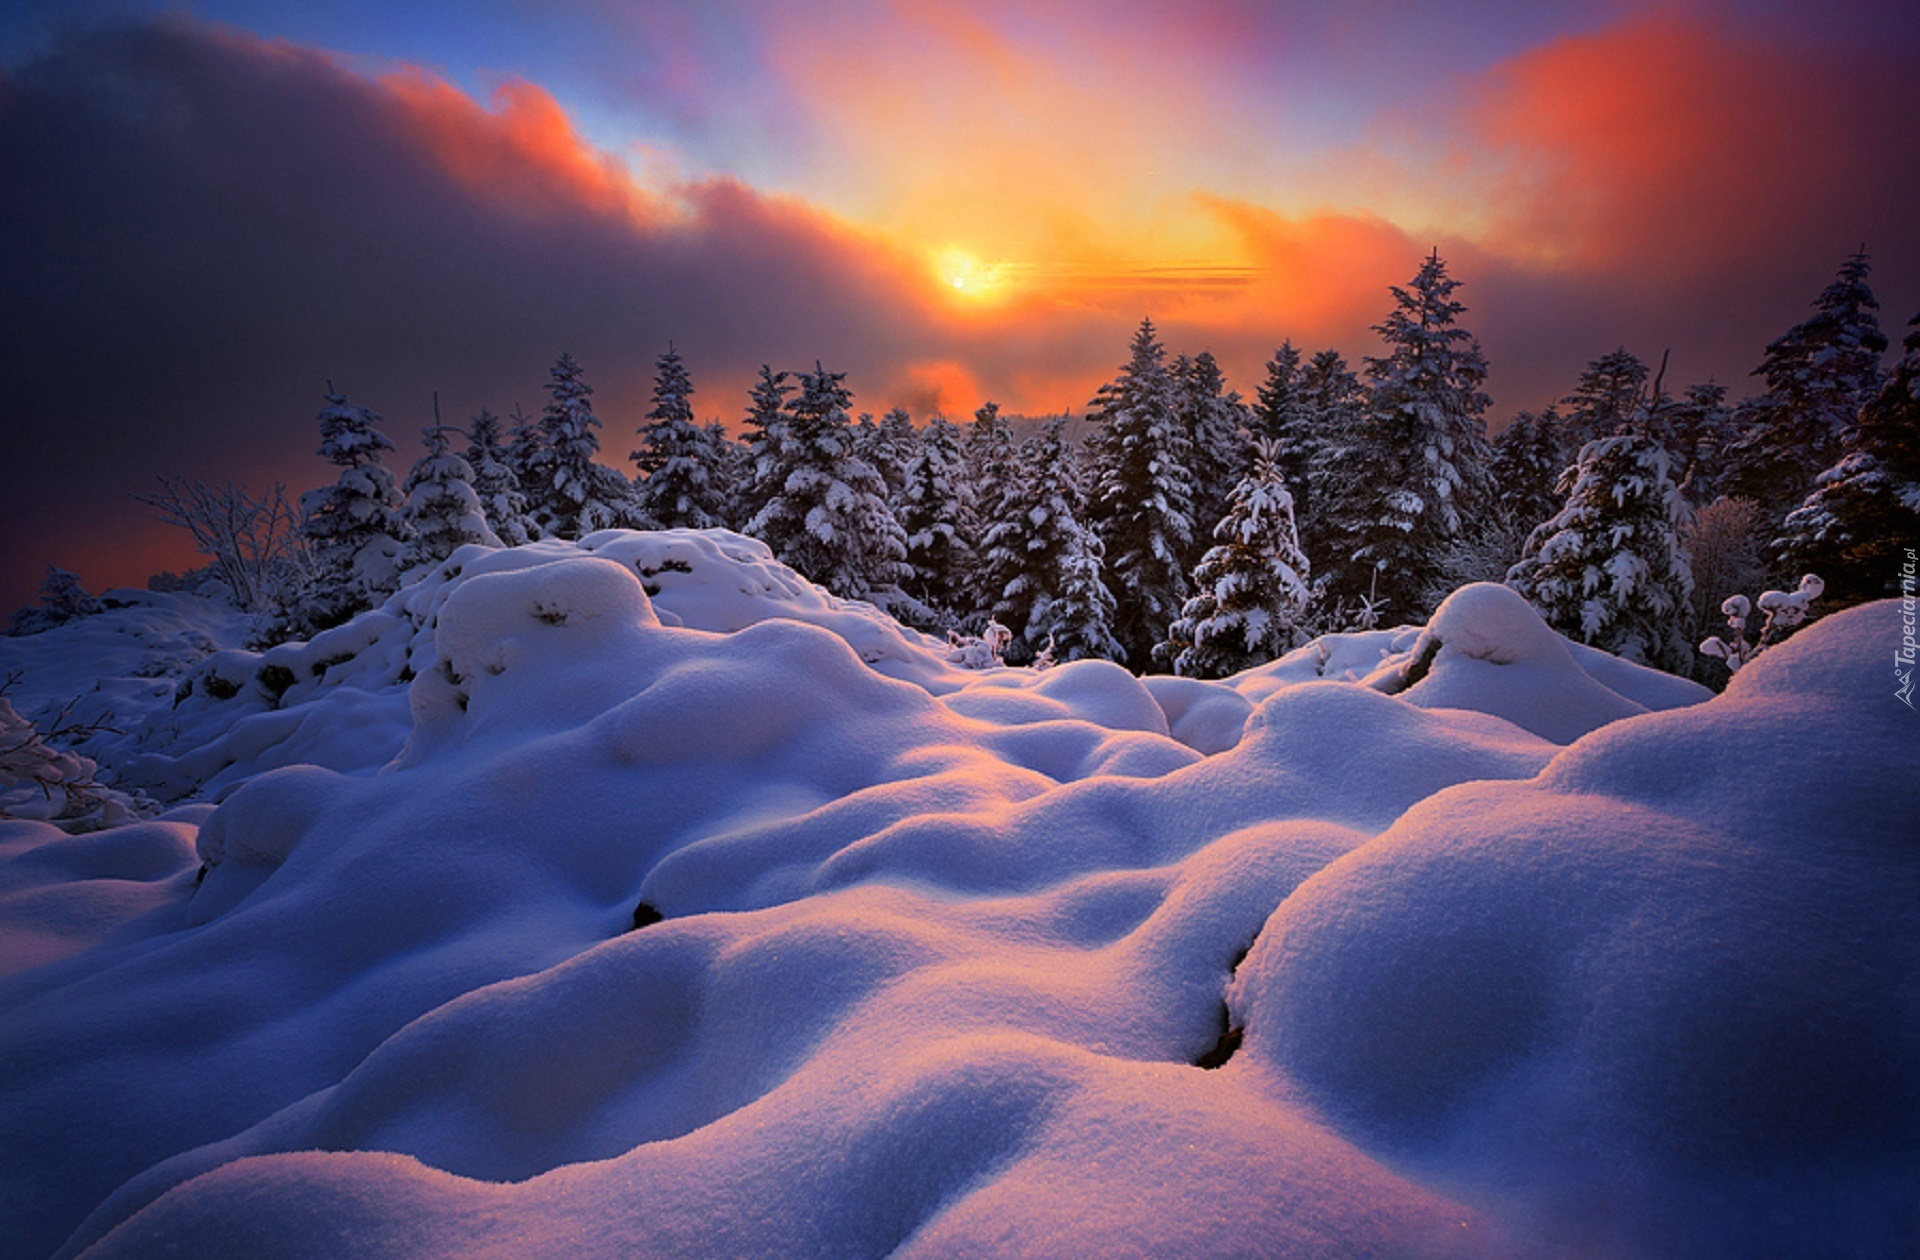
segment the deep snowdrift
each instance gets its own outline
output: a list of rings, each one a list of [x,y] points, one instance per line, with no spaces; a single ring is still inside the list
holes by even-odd
[[[1689,686],[1569,648],[1498,587],[1464,589],[1424,629],[1342,637],[1221,684],[1135,679],[1106,664],[970,674],[869,609],[828,600],[731,534],[607,534],[573,544],[475,553],[314,644],[210,658],[181,702],[127,740],[148,781],[227,790],[221,803],[78,839],[37,824],[1,824],[0,1208],[21,1253],[236,1255],[668,1254],[673,1255],[1530,1255],[1888,1254],[1913,1237],[1920,1158],[1920,852],[1912,845],[1914,721],[1884,677],[1899,618],[1890,604],[1833,617],[1762,657],[1711,703]]]

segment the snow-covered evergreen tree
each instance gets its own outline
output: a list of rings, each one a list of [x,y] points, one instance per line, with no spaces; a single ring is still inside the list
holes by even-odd
[[[1004,515],[988,528],[983,542],[988,555],[983,568],[998,584],[985,593],[992,599],[992,618],[1015,632],[1014,664],[1039,655],[1053,626],[1050,607],[1059,596],[1066,557],[1079,531],[1084,498],[1074,478],[1075,467],[1064,431],[1067,420],[1060,418],[1047,423],[1039,434],[1020,445],[1014,493],[1006,500]]]
[[[1735,438],[1732,409],[1726,405],[1727,388],[1711,381],[1687,386],[1681,397],[1664,407],[1662,440],[1672,459],[1672,475],[1689,502],[1700,506],[1720,498],[1729,482],[1729,450]]]
[[[904,489],[907,467],[918,452],[920,435],[914,426],[909,412],[903,407],[894,407],[888,411],[864,438],[859,452],[881,475],[886,484],[889,501],[899,503]]]
[[[467,434],[468,444],[464,456],[473,473],[473,489],[488,523],[503,546],[517,546],[529,541],[526,500],[513,466],[512,454],[505,442],[500,418],[484,408],[472,418]]]
[[[1509,573],[1508,584],[1532,602],[1549,625],[1572,638],[1635,661],[1675,672],[1686,672],[1693,656],[1687,633],[1692,577],[1678,538],[1687,510],[1669,475],[1665,449],[1644,434],[1629,432],[1587,443],[1561,481],[1566,503],[1558,514],[1535,530],[1522,560]]]
[[[295,629],[308,633],[335,625],[372,606],[398,587],[398,558],[408,534],[395,477],[382,463],[382,453],[396,448],[378,428],[380,417],[368,409],[349,404],[343,395],[330,392],[318,419],[322,438],[318,453],[341,470],[335,483],[301,495],[302,530],[311,560],[310,578],[288,612]]]
[[[474,487],[475,473],[469,461],[451,450],[451,427],[437,424],[421,430],[426,453],[413,465],[403,486],[406,519],[412,535],[400,553],[399,566],[404,570],[440,563],[461,546],[469,544],[498,547],[503,544],[486,517],[484,507]]]
[[[1324,440],[1303,378],[1304,366],[1300,351],[1288,340],[1283,343],[1266,365],[1264,381],[1258,390],[1249,425],[1254,438],[1263,438],[1274,444],[1274,464],[1289,486],[1295,488],[1296,511],[1303,516],[1309,507],[1306,487],[1310,470],[1318,459]]]
[[[651,522],[636,508],[631,483],[620,473],[595,461],[601,445],[595,430],[602,426],[589,401],[593,389],[584,381],[581,366],[564,352],[550,371],[550,399],[541,416],[542,447],[533,454],[531,477],[522,483],[531,505],[531,514],[542,536],[575,540],[605,528],[647,528]]]
[[[792,391],[786,372],[776,372],[763,363],[749,396],[749,407],[743,422],[744,473],[735,496],[734,518],[741,532],[749,532],[749,525],[778,494],[781,472],[775,457],[784,442],[786,426],[786,402]]]
[[[884,482],[874,468],[853,452],[854,437],[843,373],[830,373],[817,363],[814,373],[801,372],[799,391],[787,403],[784,426],[770,453],[777,492],[749,524],[749,532],[763,539],[781,560],[838,596],[884,602],[912,575],[906,564],[906,536],[886,499]]]
[[[638,430],[642,444],[630,454],[640,473],[633,493],[638,512],[657,528],[706,528],[724,525],[724,487],[715,483],[715,471],[721,457],[710,432],[696,423],[690,401],[694,388],[680,356],[670,342],[668,351],[659,357],[648,422]]]
[[[1366,400],[1364,388],[1339,351],[1330,348],[1317,352],[1301,370],[1300,391],[1311,429],[1303,482],[1289,476],[1288,454],[1283,446],[1280,468],[1295,496],[1295,514],[1305,551],[1316,558],[1336,554],[1337,522],[1344,518],[1346,508],[1374,492],[1354,478],[1354,468]],[[1329,577],[1327,564],[1322,561],[1319,581],[1324,585]]]
[[[1649,377],[1648,365],[1623,347],[1588,362],[1574,391],[1560,401],[1567,407],[1562,420],[1570,449],[1577,449],[1596,439],[1615,435],[1626,428],[1630,421],[1648,413],[1642,404]]]
[[[1386,614],[1406,618],[1421,614],[1450,582],[1442,559],[1490,500],[1489,447],[1484,431],[1486,361],[1475,336],[1456,322],[1466,308],[1451,296],[1460,283],[1449,276],[1436,250],[1407,288],[1393,287],[1396,307],[1376,329],[1388,353],[1368,359],[1369,403],[1349,447],[1341,452],[1344,488],[1334,521],[1337,594],[1359,597],[1375,592]]]
[[[541,524],[534,516],[535,498],[533,490],[545,459],[546,434],[539,417],[528,415],[517,402],[507,420],[509,441],[507,448],[506,463],[513,474],[521,499],[522,530],[530,541],[544,537]]]
[[[1131,664],[1144,669],[1186,601],[1189,578],[1181,563],[1194,534],[1190,440],[1178,415],[1173,382],[1151,320],[1143,320],[1133,340],[1130,358],[1115,379],[1102,387],[1090,405],[1097,424],[1096,482],[1090,508],[1107,556],[1107,580],[1117,602],[1114,630]]]
[[[719,524],[734,529],[741,523],[741,501],[750,483],[753,470],[750,456],[744,444],[730,435],[723,423],[713,419],[704,426],[710,470],[708,481],[713,493]]]
[[[1009,555],[994,555],[986,539],[992,527],[1016,510],[1019,471],[1017,447],[1008,421],[999,414],[999,404],[989,400],[980,405],[961,442],[963,534],[974,565],[966,583],[977,605],[969,622],[991,617],[998,595],[1018,570]]]
[[[1851,256],[1815,302],[1816,313],[1770,344],[1756,373],[1766,379],[1766,393],[1741,407],[1735,421],[1741,431],[1733,449],[1735,490],[1756,500],[1776,520],[1805,496],[1817,474],[1838,462],[1845,433],[1880,386],[1880,359],[1888,344],[1875,313],[1879,307],[1867,283],[1869,264],[1864,251]]]
[[[1221,370],[1211,353],[1204,351],[1190,359],[1180,355],[1172,370],[1178,412],[1188,440],[1193,491],[1191,518],[1196,525],[1224,517],[1236,487],[1248,468],[1250,451],[1246,429],[1250,421],[1249,411],[1237,392],[1228,390]],[[1205,539],[1197,528],[1188,545],[1185,567],[1189,570],[1206,548]]]
[[[1495,490],[1496,502],[1503,516],[1527,532],[1556,513],[1562,501],[1557,489],[1561,475],[1572,461],[1564,427],[1556,409],[1551,406],[1539,413],[1519,411],[1494,440],[1490,472]]]
[[[907,536],[907,561],[912,573],[906,585],[907,593],[934,611],[957,616],[968,599],[962,595],[974,562],[963,530],[962,465],[958,430],[942,416],[932,418],[905,470],[900,502],[901,523]]]
[[[1213,532],[1215,542],[1194,571],[1194,594],[1170,629],[1168,640],[1156,654],[1182,676],[1219,679],[1285,654],[1303,637],[1300,623],[1310,597],[1308,562],[1299,544],[1292,499],[1277,464],[1278,446],[1262,439],[1251,471],[1235,488],[1228,513]]]
[[[23,607],[13,614],[6,633],[13,636],[31,635],[100,612],[103,606],[97,598],[87,592],[76,574],[48,562],[45,576],[37,591],[39,602],[37,606]]]
[[[1076,523],[1060,562],[1057,591],[1045,610],[1044,622],[1033,627],[1035,635],[1044,634],[1042,650],[1053,660],[1063,662],[1084,659],[1123,660],[1125,651],[1111,630],[1117,605],[1105,581],[1104,549],[1098,535],[1088,526]]]
[[[1774,549],[1789,572],[1817,572],[1825,578],[1827,603],[1836,608],[1902,593],[1902,574],[1912,574],[1910,549],[1920,545],[1920,315],[1916,315],[1904,340],[1903,356],[1874,398],[1862,408],[1856,422],[1846,431],[1841,457],[1817,477],[1814,489],[1800,508],[1788,515]]]

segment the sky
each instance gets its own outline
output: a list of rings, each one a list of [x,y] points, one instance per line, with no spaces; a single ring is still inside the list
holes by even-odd
[[[1130,331],[1150,316],[1173,352],[1213,351],[1244,395],[1282,339],[1360,360],[1380,348],[1372,330],[1431,249],[1445,257],[1491,365],[1492,425],[1569,392],[1585,362],[1622,344],[1651,362],[1670,352],[1669,387],[1713,377],[1743,397],[1766,344],[1799,320],[1847,255],[1865,245],[1891,340],[1919,308],[1920,12],[1909,3],[1255,3],[1251,0],[823,0],[533,0],[142,3],[136,0],[29,0],[0,9],[0,268],[8,293],[0,356],[0,610],[28,601],[48,561],[76,570],[93,590],[196,564],[189,542],[132,499],[160,474],[302,490],[330,481],[313,420],[329,384],[382,414],[407,463],[431,419],[541,406],[547,366],[571,351],[594,386],[609,463],[631,449],[658,355],[672,343],[692,370],[700,418],[737,421],[758,365],[845,370],[858,409],[966,417],[985,398],[1029,415],[1079,411],[1125,359]]]

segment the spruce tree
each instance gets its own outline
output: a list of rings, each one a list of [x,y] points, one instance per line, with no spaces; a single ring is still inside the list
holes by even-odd
[[[1729,483],[1729,451],[1735,436],[1732,411],[1726,404],[1727,388],[1711,381],[1688,386],[1681,397],[1664,408],[1664,442],[1672,459],[1672,475],[1690,504],[1703,506],[1721,497]]]
[[[696,423],[690,401],[694,388],[680,357],[670,342],[668,351],[658,358],[652,405],[639,432],[642,444],[630,454],[640,474],[633,493],[637,509],[655,528],[709,528],[724,524],[724,488],[714,482],[718,455],[711,433]]]
[[[1016,636],[1010,663],[1019,663],[1042,652],[1052,625],[1050,606],[1059,598],[1065,560],[1080,526],[1083,498],[1074,478],[1074,465],[1064,433],[1066,420],[1060,417],[1046,424],[1038,435],[1021,444],[1018,453],[1018,475],[1004,513],[987,532],[984,543],[989,559],[984,567],[998,584],[990,592],[993,619],[1010,628]]]
[[[1300,547],[1291,497],[1277,464],[1278,447],[1262,440],[1252,470],[1234,489],[1229,512],[1213,531],[1215,541],[1194,572],[1194,593],[1156,654],[1178,674],[1189,677],[1222,678],[1284,655],[1304,636],[1299,625],[1310,596],[1308,562]]]
[[[1316,464],[1323,441],[1314,408],[1309,400],[1301,354],[1288,340],[1283,343],[1266,365],[1266,376],[1256,395],[1250,426],[1253,437],[1264,438],[1274,444],[1273,464],[1294,491],[1298,514],[1304,516],[1311,507],[1306,489],[1310,469]]]
[[[532,476],[523,486],[531,502],[533,518],[542,536],[576,540],[606,528],[648,528],[651,522],[636,508],[632,486],[622,474],[595,461],[601,445],[594,430],[602,426],[589,401],[592,391],[573,357],[563,353],[550,372],[550,399],[541,416],[542,447],[531,455]]]
[[[1295,495],[1296,519],[1306,553],[1319,558],[1336,553],[1337,525],[1347,507],[1373,491],[1354,478],[1355,458],[1366,401],[1364,388],[1338,351],[1330,348],[1317,352],[1302,369],[1299,387],[1309,435],[1304,441],[1307,458],[1302,481],[1287,480]],[[1279,464],[1284,477],[1288,475],[1292,439],[1284,437]],[[1321,584],[1328,584],[1327,564],[1321,563]]]
[[[1050,650],[1053,659],[1062,662],[1084,659],[1122,660],[1125,652],[1111,630],[1117,605],[1105,581],[1104,548],[1098,536],[1090,527],[1076,522],[1061,560],[1057,594],[1046,607],[1044,622],[1031,628],[1045,650]]]
[[[1017,570],[1008,554],[995,554],[987,539],[995,526],[1016,510],[1018,492],[1018,453],[1009,422],[999,414],[999,405],[989,399],[978,408],[962,442],[963,493],[962,502],[964,538],[974,565],[966,583],[977,606],[967,621],[991,620],[998,597]]]
[[[1530,600],[1552,627],[1571,638],[1655,668],[1686,673],[1694,654],[1687,637],[1691,575],[1678,537],[1687,512],[1668,472],[1668,455],[1659,443],[1642,433],[1628,432],[1588,443],[1560,481],[1566,502],[1558,514],[1534,530],[1521,561],[1509,573],[1508,584]]]
[[[1475,337],[1456,322],[1466,308],[1451,296],[1460,283],[1449,276],[1436,250],[1407,288],[1393,287],[1396,307],[1376,329],[1388,354],[1367,359],[1368,403],[1349,448],[1342,452],[1344,493],[1334,522],[1337,595],[1374,596],[1389,615],[1408,619],[1423,614],[1453,578],[1443,562],[1451,543],[1461,538],[1490,501],[1489,450],[1482,417],[1490,401],[1482,390],[1488,367]]]
[[[1520,411],[1494,439],[1490,470],[1498,508],[1505,519],[1527,532],[1556,513],[1562,501],[1557,489],[1560,477],[1571,462],[1564,425],[1556,409],[1550,406],[1540,413]]]
[[[469,461],[451,450],[451,427],[437,424],[421,430],[426,452],[412,467],[404,485],[406,519],[412,534],[401,553],[400,566],[405,570],[440,563],[461,546],[471,544],[497,548],[503,543],[491,527],[474,486],[475,472]]]
[[[512,453],[504,443],[501,420],[484,408],[472,418],[467,434],[468,444],[464,457],[473,471],[473,489],[489,525],[504,546],[521,545],[529,541],[526,500],[513,466]]]
[[[830,373],[817,363],[814,373],[801,372],[799,390],[787,403],[782,434],[770,455],[775,493],[749,524],[749,531],[767,542],[778,559],[840,597],[882,601],[911,575],[906,565],[906,536],[886,499],[884,482],[875,469],[853,451],[853,434],[843,373]]]
[[[1576,450],[1593,440],[1614,435],[1624,430],[1635,417],[1647,414],[1642,404],[1649,377],[1648,365],[1623,347],[1588,362],[1574,391],[1561,400],[1567,409],[1562,420],[1571,447]]]
[[[1741,407],[1735,419],[1740,433],[1733,450],[1735,491],[1756,500],[1773,520],[1801,502],[1817,473],[1834,465],[1841,454],[1843,436],[1880,385],[1880,360],[1888,344],[1875,315],[1878,305],[1866,281],[1870,265],[1864,251],[1851,256],[1815,302],[1816,313],[1770,344],[1755,374],[1766,379],[1766,393]]]
[[[1902,359],[1845,435],[1841,457],[1818,477],[1813,491],[1800,508],[1788,515],[1774,549],[1789,573],[1817,573],[1826,583],[1824,599],[1832,608],[1903,594],[1902,576],[1912,574],[1910,549],[1920,544],[1920,317],[1917,313],[1904,340]]]
[[[521,496],[523,529],[530,541],[546,537],[541,523],[535,516],[535,489],[545,460],[546,434],[538,416],[529,416],[517,401],[508,420],[509,439],[506,462],[513,474]]]
[[[1130,664],[1143,670],[1185,602],[1189,584],[1181,560],[1194,537],[1190,441],[1178,415],[1173,383],[1151,321],[1144,318],[1133,340],[1130,358],[1115,380],[1102,387],[1090,405],[1098,427],[1097,479],[1091,508],[1107,557],[1108,583],[1116,598],[1114,630]]]
[[[907,593],[931,609],[957,617],[965,601],[965,583],[973,563],[963,528],[962,469],[958,430],[943,417],[935,416],[922,435],[918,450],[906,466],[900,504],[901,524],[907,536],[907,561],[912,573],[906,585]]]
[[[744,472],[735,504],[735,520],[741,532],[751,532],[750,524],[777,494],[779,468],[776,454],[784,443],[786,431],[786,401],[792,390],[786,372],[777,372],[763,364],[749,394],[749,407],[743,422]]]
[[[1191,359],[1179,356],[1172,371],[1179,415],[1188,441],[1193,491],[1191,518],[1196,525],[1220,520],[1227,512],[1234,490],[1248,467],[1250,448],[1245,430],[1251,418],[1238,393],[1227,389],[1224,377],[1211,353],[1204,351]],[[1196,527],[1188,544],[1185,567],[1190,570],[1206,547],[1204,534]]]
[[[301,534],[307,539],[312,565],[309,581],[290,617],[298,629],[309,633],[341,623],[397,589],[399,572],[396,562],[408,533],[394,476],[382,463],[382,453],[396,448],[378,428],[381,418],[369,409],[350,405],[342,394],[330,392],[318,419],[322,438],[318,453],[341,470],[334,484],[301,495]]]

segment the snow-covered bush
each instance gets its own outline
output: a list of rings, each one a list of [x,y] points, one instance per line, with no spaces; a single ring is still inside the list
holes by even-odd
[[[14,613],[6,632],[14,636],[30,635],[100,611],[101,603],[86,591],[77,576],[69,571],[48,563],[46,576],[38,589],[39,605],[21,608]]]
[[[1817,574],[1803,575],[1794,591],[1768,590],[1759,597],[1758,606],[1765,618],[1759,634],[1749,642],[1744,632],[1755,608],[1743,594],[1732,595],[1722,603],[1721,608],[1733,633],[1731,642],[1712,635],[1699,645],[1700,654],[1725,662],[1730,674],[1736,674],[1757,655],[1808,620],[1810,605],[1824,593],[1824,582]]]
[[[154,804],[141,796],[124,793],[99,782],[96,761],[50,742],[61,737],[85,737],[92,728],[69,726],[66,709],[55,715],[50,729],[44,732],[17,711],[8,697],[0,693],[0,819],[32,819],[48,822],[73,834],[122,824],[156,812]]]

